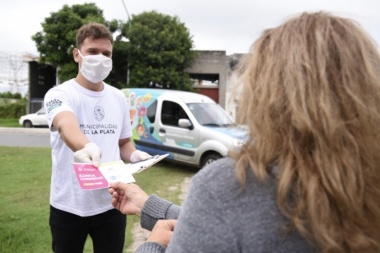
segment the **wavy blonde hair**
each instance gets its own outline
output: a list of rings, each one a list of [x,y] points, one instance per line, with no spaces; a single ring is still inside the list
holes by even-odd
[[[380,56],[375,44],[369,36],[354,21],[322,12],[316,13],[305,13],[293,18],[273,29],[266,30],[258,40],[254,43],[237,70],[237,85],[235,91],[239,105],[237,111],[237,121],[248,126],[249,132],[249,140],[242,148],[240,152],[233,155],[237,161],[236,168],[237,175],[242,184],[246,183],[246,175],[250,168],[260,180],[266,180],[272,166],[278,166],[279,170],[277,177],[277,203],[282,213],[290,220],[293,227],[321,252],[380,252],[380,169]]]

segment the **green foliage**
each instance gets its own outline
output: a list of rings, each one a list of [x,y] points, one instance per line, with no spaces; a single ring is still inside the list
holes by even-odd
[[[123,42],[121,40],[121,36],[114,41],[114,43],[112,56],[113,64],[113,68],[110,74],[105,81],[106,82],[120,89],[121,88],[126,88],[127,78],[127,69],[128,51],[129,43]]]
[[[188,29],[177,18],[155,12],[146,12],[133,16],[133,20],[126,23],[116,20],[106,21],[103,16],[103,11],[93,3],[70,5],[64,5],[60,11],[51,13],[42,24],[43,30],[32,36],[40,55],[40,62],[50,64],[58,68],[58,77],[61,83],[76,76],[78,71],[78,64],[74,62],[72,52],[75,47],[75,38],[77,30],[83,25],[91,21],[105,24],[113,32],[121,30],[121,34],[115,39],[113,51],[113,69],[105,81],[118,88],[126,88],[128,68],[129,70],[130,84],[134,87],[149,87],[150,83],[158,84],[160,87],[183,90],[191,90],[192,84],[188,75],[185,71],[191,64],[196,55],[192,50],[193,42]],[[130,43],[121,41],[123,36],[129,39]]]
[[[51,167],[51,148],[4,147],[0,146],[0,162],[1,166],[0,189],[0,237],[0,252],[4,253],[25,252],[51,252],[51,236],[48,222],[49,216],[49,198]],[[135,178],[139,185],[149,194],[156,194],[177,204],[180,204],[179,196],[181,192],[181,184],[185,178],[193,176],[197,170],[186,166],[182,166],[163,161],[148,170],[136,175]],[[135,216],[128,216],[125,246],[123,252],[128,252],[130,246],[132,242],[133,224],[139,222],[139,218]],[[88,238],[85,248],[83,252],[88,253],[93,252],[91,239]]]
[[[78,64],[72,61],[68,63],[64,63],[59,69],[59,80],[61,80],[61,82],[72,79],[72,78],[77,76],[78,70]]]
[[[5,93],[0,93],[0,118],[18,118],[26,113],[26,106],[27,102],[26,98],[22,98],[21,94],[19,93],[3,92]]]
[[[50,64],[56,67],[59,67],[58,75],[61,82],[67,80],[76,76],[78,69],[77,64],[74,62],[72,52],[75,47],[76,35],[77,30],[84,24],[91,22],[96,22],[106,24],[106,22],[103,16],[103,11],[97,7],[94,3],[86,3],[70,6],[64,5],[62,9],[57,12],[52,12],[50,16],[46,18],[42,24],[43,31],[38,32],[31,37],[35,42],[40,55],[40,62]]]
[[[0,99],[0,118],[18,118],[26,113],[26,108],[27,100],[24,98],[20,99]]]
[[[193,42],[188,30],[182,22],[177,18],[152,11],[133,16],[132,23],[125,24],[124,29],[126,36],[130,41],[130,59],[129,63],[130,67],[130,82],[133,87],[149,87],[150,83],[158,84],[165,88],[184,90],[191,90],[191,83],[188,75],[184,70],[191,65],[192,61],[196,56],[192,50]]]
[[[16,99],[21,99],[22,97],[23,96],[19,93],[12,93],[8,91],[9,92],[0,93],[0,98]]]

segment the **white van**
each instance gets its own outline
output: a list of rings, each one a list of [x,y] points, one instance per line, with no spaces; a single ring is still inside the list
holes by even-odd
[[[246,132],[244,128],[237,126],[221,106],[216,103],[209,97],[199,94],[190,92],[158,89],[148,89],[133,88],[129,89],[122,89],[129,101],[131,118],[133,129],[133,140],[137,149],[142,150],[152,155],[163,154],[169,153],[168,159],[199,167],[202,167],[222,157],[227,155],[229,150],[237,148],[241,146],[246,138]]]

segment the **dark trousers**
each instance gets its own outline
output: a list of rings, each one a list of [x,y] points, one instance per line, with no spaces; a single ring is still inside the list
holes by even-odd
[[[88,234],[92,238],[93,244],[94,253],[122,253],[124,245],[126,224],[126,216],[115,209],[97,215],[86,217],[82,217],[63,211],[50,206],[50,216],[49,220],[52,236],[52,248],[54,253],[82,253]]]

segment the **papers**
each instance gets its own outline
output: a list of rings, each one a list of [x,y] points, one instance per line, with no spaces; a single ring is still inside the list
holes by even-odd
[[[168,156],[170,154],[166,154],[164,155],[157,155],[153,156],[149,159],[137,163],[133,163],[127,164],[126,165],[129,171],[133,174],[139,173],[154,165],[155,164]]]
[[[117,161],[108,163],[104,163],[99,166],[99,170],[104,176],[108,182],[109,183],[119,181],[119,182],[130,183],[135,182],[135,180],[130,171],[126,170],[126,164],[121,160]]]
[[[133,163],[125,164],[122,160],[106,163],[101,164],[98,168],[91,164],[83,163],[73,163],[74,170],[81,189],[88,190],[100,189],[109,187],[109,183],[119,181],[117,182],[131,183],[135,181],[133,174],[139,173],[145,170],[163,159],[169,155],[167,154],[163,155],[158,155],[144,161]]]

